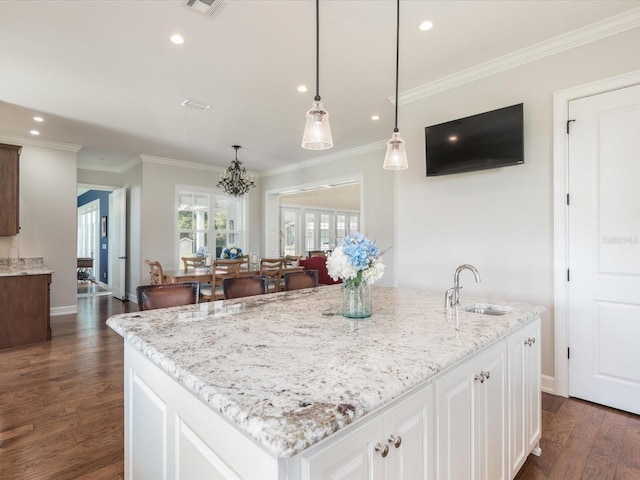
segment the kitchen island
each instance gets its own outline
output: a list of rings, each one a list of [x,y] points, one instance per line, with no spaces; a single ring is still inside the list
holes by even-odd
[[[512,477],[531,451],[536,450],[540,432],[539,335],[541,307],[495,300],[505,312],[501,316],[443,310],[443,294],[373,286],[373,316],[362,321],[342,318],[340,285],[113,316],[106,323],[125,338],[125,478],[326,478],[351,478],[363,474],[368,478],[458,478],[483,471],[491,478]],[[481,299],[463,298],[463,304],[487,302]]]

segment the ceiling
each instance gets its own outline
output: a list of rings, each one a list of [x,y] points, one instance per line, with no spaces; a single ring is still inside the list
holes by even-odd
[[[0,133],[25,138],[34,127],[41,132],[37,140],[82,145],[78,158],[81,166],[117,171],[141,154],[225,167],[234,156],[231,144],[242,145],[238,156],[248,169],[257,172],[287,167],[326,155],[387,140],[393,131],[393,97],[395,85],[395,0],[324,0],[320,2],[320,94],[330,116],[335,148],[328,151],[307,151],[300,147],[305,114],[311,105],[315,91],[315,2],[311,0],[226,0],[212,17],[188,8],[183,0],[71,1],[0,1]],[[530,1],[526,0],[494,1],[401,1],[400,36],[400,89],[401,93],[640,6],[640,0]],[[200,111],[180,106],[186,98],[212,105],[208,111]],[[435,27],[426,33],[417,29],[421,20],[431,20]],[[185,39],[183,46],[170,43],[169,36],[179,32]],[[36,125],[32,116],[41,115],[46,121]],[[309,92],[298,93],[297,86],[307,84]],[[378,121],[370,120],[373,114],[381,115]],[[400,106],[400,129],[402,133],[402,110]]]

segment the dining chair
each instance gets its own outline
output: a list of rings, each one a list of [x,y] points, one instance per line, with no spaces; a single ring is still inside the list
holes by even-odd
[[[267,294],[269,287],[269,277],[266,275],[256,275],[252,276],[247,276],[231,278],[225,278],[223,281],[223,291],[224,299],[228,299],[244,297],[263,294]]]
[[[161,265],[158,261],[151,261],[146,258],[145,263],[149,265],[150,271],[150,284],[153,285],[161,284],[165,283],[165,279],[163,269]]]
[[[289,255],[285,255],[284,260],[284,266],[287,267],[295,267],[299,266],[299,262],[302,257],[303,256]]]
[[[284,276],[284,281],[286,291],[318,287],[319,284],[318,277],[318,270],[303,270],[305,271],[286,273]]]
[[[280,289],[280,284],[284,262],[284,258],[280,257],[278,258],[262,258],[260,261],[260,265],[259,274],[269,276],[269,290],[277,293]]]
[[[182,283],[173,283],[149,285],[137,286],[137,292],[138,306],[141,311],[199,303],[200,286],[199,282],[186,282]]]
[[[215,260],[211,268],[212,269],[211,286],[206,286],[201,288],[201,300],[208,301],[218,300],[224,298],[222,288],[224,279],[229,278],[235,278],[239,276],[242,265],[246,263],[244,258],[237,259],[219,259]]]
[[[185,272],[191,268],[196,269],[194,268],[206,266],[205,265],[205,257],[181,257],[182,262],[183,262]]]

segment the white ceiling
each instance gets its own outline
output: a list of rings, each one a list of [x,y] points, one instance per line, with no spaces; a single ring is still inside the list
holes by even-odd
[[[227,0],[211,18],[188,8],[183,0],[0,1],[0,133],[25,138],[33,127],[41,131],[39,140],[83,145],[78,157],[80,165],[116,170],[142,154],[225,167],[234,156],[231,144],[243,145],[238,155],[248,169],[259,172],[287,166],[331,153],[387,140],[393,129],[393,106],[388,99],[394,94],[395,66],[395,0],[321,0],[320,5],[320,95],[329,112],[335,146],[331,151],[313,152],[300,148],[305,113],[313,99],[315,87],[315,2],[311,0]],[[401,1],[400,86],[401,93],[640,6],[640,0],[529,1],[525,0]],[[179,103],[188,98],[211,104],[207,112],[183,108]],[[178,46],[168,42],[173,32],[185,36],[185,45]],[[436,25],[430,32],[419,31],[418,24],[427,18]],[[301,95],[295,87],[305,83],[310,91]],[[44,116],[45,122],[35,126],[33,114]],[[374,113],[382,117],[377,123],[369,119]],[[402,105],[399,124],[402,133]]]

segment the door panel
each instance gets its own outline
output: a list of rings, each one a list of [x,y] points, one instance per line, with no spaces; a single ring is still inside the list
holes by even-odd
[[[127,261],[126,238],[126,188],[114,190],[110,198],[110,212],[112,220],[109,224],[110,249],[112,293],[114,297],[124,301],[127,301],[126,284],[126,271]]]
[[[569,115],[573,120],[569,141],[569,190],[571,197],[569,209],[569,328],[570,346],[569,395],[578,397],[640,414],[640,350],[631,343],[640,334],[640,190],[636,187],[640,172],[640,136],[637,129],[640,124],[640,84],[570,102]]]

